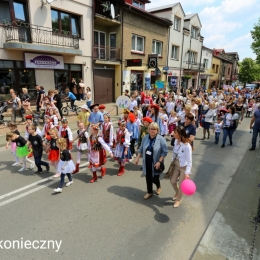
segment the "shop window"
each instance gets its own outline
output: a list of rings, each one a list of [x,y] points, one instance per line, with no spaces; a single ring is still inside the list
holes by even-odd
[[[154,40],[153,39],[152,46],[152,54],[158,54],[158,56],[162,56],[162,44],[163,46],[162,42]]]
[[[76,35],[80,37],[80,16],[76,16],[71,14],[56,10],[52,9],[51,11],[52,23],[52,28],[56,30],[62,31],[63,34],[67,34],[69,33],[73,35]]]
[[[132,35],[132,51],[141,52],[143,53],[144,51],[144,37],[139,36],[135,35]]]
[[[0,23],[11,22],[15,21],[20,22],[28,22],[27,7],[27,1],[25,0],[15,1],[11,0],[3,1],[1,0],[0,3]]]

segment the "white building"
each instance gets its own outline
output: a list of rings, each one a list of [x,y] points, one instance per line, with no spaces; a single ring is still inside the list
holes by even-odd
[[[203,38],[200,34],[201,28],[202,26],[198,14],[190,14],[185,16],[183,9],[180,3],[173,3],[173,4],[146,10],[152,13],[163,18],[169,19],[174,23],[170,31],[169,45],[168,52],[168,68],[169,66],[168,76],[169,86],[173,86],[177,80],[177,85],[180,89],[182,87],[186,88],[190,86],[197,87],[198,83],[198,79],[199,71],[204,71],[203,65],[201,61],[201,54],[203,42]]]
[[[19,94],[22,87],[27,87],[33,99],[35,96],[35,84],[44,86],[45,90],[52,89],[56,87],[63,88],[70,87],[71,78],[75,78],[78,84],[79,77],[84,79],[85,85],[93,87],[92,64],[92,0],[51,1],[43,0],[7,0],[5,1],[0,1],[0,22],[2,25],[0,28],[0,85],[7,93],[9,88],[14,88]]]
[[[201,72],[199,78],[199,86],[206,86],[207,90],[209,88],[210,78],[210,77],[214,75],[211,73],[214,73],[211,68],[212,62],[213,50],[208,48],[204,46],[202,48],[202,57],[201,62],[203,63],[204,67],[204,72]]]

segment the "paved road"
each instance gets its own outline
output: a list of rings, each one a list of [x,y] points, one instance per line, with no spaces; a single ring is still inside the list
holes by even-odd
[[[160,196],[154,196],[146,201],[142,200],[145,193],[145,180],[140,170],[140,166],[130,164],[126,166],[127,172],[121,177],[116,176],[117,170],[117,164],[110,160],[107,164],[108,171],[104,179],[98,179],[98,183],[90,184],[91,174],[89,169],[83,169],[74,178],[74,185],[63,188],[63,193],[57,195],[53,193],[53,189],[57,187],[57,181],[47,179],[52,173],[44,173],[38,176],[34,176],[31,170],[19,174],[17,168],[11,167],[11,153],[4,148],[0,148],[0,172],[1,176],[0,189],[0,213],[1,225],[0,236],[2,241],[11,240],[53,240],[62,241],[59,251],[55,248],[45,249],[2,249],[0,240],[1,259],[88,259],[92,260],[105,259],[161,259],[165,260],[180,259],[188,260],[195,250],[202,236],[210,222],[249,145],[251,138],[248,129],[249,120],[246,119],[234,135],[233,147],[227,145],[225,150],[214,144],[213,138],[204,141],[196,140],[193,155],[193,171],[192,179],[197,183],[197,193],[191,197],[185,197],[179,209],[173,209],[171,197],[175,194],[168,180],[162,180],[162,192]],[[172,149],[169,145],[169,153],[166,160],[166,168],[170,163]],[[202,137],[199,129],[198,140]]]

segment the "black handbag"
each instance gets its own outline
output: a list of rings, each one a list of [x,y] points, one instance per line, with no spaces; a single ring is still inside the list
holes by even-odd
[[[156,172],[162,173],[164,171],[165,167],[164,163],[162,162],[160,162],[160,166],[159,169],[155,169],[155,173]]]

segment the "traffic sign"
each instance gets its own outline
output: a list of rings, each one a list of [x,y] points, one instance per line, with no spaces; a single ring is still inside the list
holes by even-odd
[[[163,67],[163,70],[167,70],[166,71],[170,69],[168,68],[170,67],[167,66]]]

